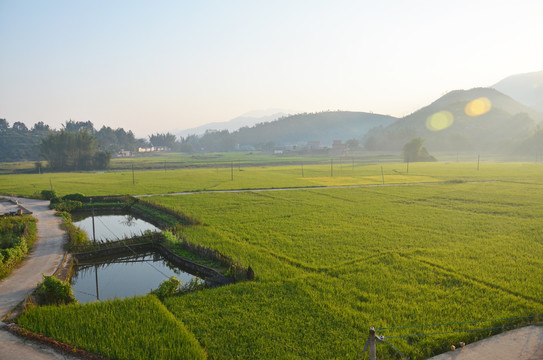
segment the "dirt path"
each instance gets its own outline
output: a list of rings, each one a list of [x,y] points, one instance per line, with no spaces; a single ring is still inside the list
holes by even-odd
[[[543,327],[539,326],[530,326],[506,332],[468,345],[463,348],[459,348],[455,350],[431,358],[426,360],[530,360],[543,360]]]
[[[23,199],[17,198],[20,203],[29,210],[33,212],[33,216],[38,219],[37,231],[38,237],[33,249],[25,261],[6,278],[0,282],[0,320],[11,312],[11,310],[24,300],[27,295],[33,291],[38,283],[42,281],[42,273],[48,275],[53,274],[61,262],[64,254],[63,247],[65,239],[65,233],[60,227],[61,221],[59,217],[54,216],[54,211],[49,209],[49,201]],[[24,340],[4,330],[0,330],[0,360],[25,359],[38,359],[42,360],[57,359],[66,359],[67,357],[58,353],[51,349],[33,342]]]
[[[210,190],[188,191],[183,192],[161,193],[154,194],[134,195],[134,197],[139,198],[171,195],[175,196],[212,193],[230,193],[253,192],[282,191],[307,190],[337,189],[348,188],[362,188],[385,187],[410,186],[431,185],[438,185],[449,184],[445,181],[437,181],[435,182],[405,183],[375,184],[344,185],[330,186],[308,186],[298,187],[276,188],[258,188],[240,189],[218,190]],[[497,181],[464,181],[463,184],[484,183],[493,183]]]

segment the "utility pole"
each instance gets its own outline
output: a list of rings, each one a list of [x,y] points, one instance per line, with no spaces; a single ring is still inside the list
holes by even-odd
[[[478,170],[479,172],[480,164],[480,155],[478,155],[477,172]]]
[[[301,164],[302,177],[304,177],[304,172],[303,161]]]
[[[384,185],[385,183],[384,176],[383,167],[381,164],[382,183]]]
[[[409,172],[409,161],[407,161],[407,175]]]
[[[333,159],[331,159],[330,175],[332,178],[333,176]]]

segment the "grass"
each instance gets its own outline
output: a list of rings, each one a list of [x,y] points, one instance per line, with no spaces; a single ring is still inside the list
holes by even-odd
[[[148,200],[198,219],[203,225],[183,227],[183,234],[189,241],[215,249],[254,269],[257,280],[166,299],[163,304],[196,337],[211,359],[327,358],[350,359],[359,357],[370,326],[383,327],[458,322],[539,314],[543,313],[543,225],[539,218],[543,198],[542,165],[522,163],[500,164],[482,163],[478,172],[476,163],[433,163],[429,164],[410,164],[408,175],[404,164],[382,164],[386,183],[420,183],[415,186],[389,186],[266,192],[202,193],[183,196],[155,196]],[[177,190],[254,188],[316,185],[381,184],[381,165],[347,166],[343,165],[329,177],[330,165],[304,166],[304,178],[298,166],[241,168],[233,181],[229,180],[230,173],[207,169],[176,170],[162,179],[153,171],[142,173],[134,191],[166,193]],[[471,342],[489,335],[488,331],[408,338],[393,338],[389,341],[411,359],[421,359],[446,350],[455,342]],[[79,184],[77,191],[94,195],[116,189],[118,185],[93,178],[94,174],[70,174],[61,192],[72,193]],[[526,320],[516,320],[425,328],[425,333],[492,327]],[[401,358],[391,347],[381,343],[377,349],[379,358]],[[418,329],[380,330],[381,335],[394,336],[418,333]],[[0,193],[9,185],[1,181]],[[69,326],[59,321],[54,326]],[[221,183],[216,176],[226,177]]]
[[[110,358],[122,360],[153,359],[206,359],[206,353],[200,346],[195,338],[186,328],[183,323],[174,317],[161,303],[156,297],[151,296],[120,300],[115,300],[85,305],[74,304],[61,307],[55,306],[46,306],[28,310],[18,320],[20,325],[30,330],[94,353],[98,353]]]

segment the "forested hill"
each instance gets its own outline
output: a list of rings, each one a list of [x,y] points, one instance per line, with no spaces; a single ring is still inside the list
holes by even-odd
[[[414,137],[420,137],[424,139],[424,144],[429,151],[486,151],[496,153],[512,153],[534,134],[537,127],[543,120],[543,114],[518,102],[494,89],[488,88],[475,88],[470,90],[458,90],[450,92],[429,105],[379,131],[373,131],[365,140],[366,147],[376,150],[400,150],[404,144]]]
[[[361,139],[369,130],[380,126],[385,127],[399,119],[383,115],[360,112],[335,111],[333,112],[306,113],[288,116],[271,122],[258,124],[250,128],[244,127],[233,133],[238,144],[260,144],[272,142],[278,145],[289,145],[304,144],[310,141],[320,141],[322,145],[329,146],[335,140]]]

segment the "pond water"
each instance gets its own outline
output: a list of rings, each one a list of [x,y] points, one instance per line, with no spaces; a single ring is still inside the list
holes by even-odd
[[[198,279],[198,277],[185,272],[167,261],[159,254],[152,252],[144,252],[142,253],[119,256],[82,261],[74,268],[74,274],[71,281],[74,295],[80,303],[85,303],[100,300],[131,297],[135,295],[144,295],[157,288],[162,281],[174,275],[183,284],[189,283],[193,279]]]
[[[94,218],[96,240],[114,240],[133,237],[134,236],[139,235],[148,230],[155,232],[160,231],[160,229],[149,223],[132,215],[109,215],[95,215]],[[92,216],[86,213],[84,214],[76,214],[72,215],[74,225],[77,226],[87,233],[88,238],[92,241],[93,237]]]

